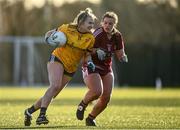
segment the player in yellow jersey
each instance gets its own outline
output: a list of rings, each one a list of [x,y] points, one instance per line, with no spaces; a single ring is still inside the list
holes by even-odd
[[[94,43],[94,36],[90,33],[80,33],[77,29],[76,25],[68,24],[64,24],[58,28],[58,30],[64,32],[66,35],[68,40],[67,41],[66,45],[62,47],[57,48],[53,51],[52,55],[56,57],[63,63],[65,71],[66,71],[69,73],[73,73],[75,72],[80,61],[83,55],[84,56],[87,52],[91,51]]]
[[[30,107],[26,109],[24,113],[25,117],[24,124],[26,126],[31,126],[32,114],[33,113],[39,109],[40,109],[40,113],[36,121],[36,124],[39,125],[44,124],[48,124],[49,122],[46,115],[46,111],[52,99],[56,97],[60,92],[67,84],[71,79],[73,75],[76,71],[79,64],[81,60],[85,63],[87,63],[87,65],[90,69],[94,70],[95,68],[94,64],[92,62],[88,62],[89,57],[89,53],[92,49],[95,40],[93,34],[91,33],[91,29],[92,29],[94,24],[95,16],[90,8],[88,8],[85,10],[80,12],[75,19],[73,23],[69,24],[64,24],[57,29],[58,30],[64,32],[67,38],[67,43],[64,45],[66,46],[58,47],[52,52],[49,61],[47,65],[48,74],[50,86],[49,87],[45,93],[44,96],[39,99]],[[52,30],[46,33],[46,40],[48,43],[48,38],[50,35],[54,30]]]

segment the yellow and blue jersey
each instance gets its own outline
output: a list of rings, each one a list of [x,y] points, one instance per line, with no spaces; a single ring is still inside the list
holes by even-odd
[[[64,24],[58,28],[58,31],[60,31],[64,32],[67,38],[67,43],[62,47],[58,47],[51,53],[55,56],[60,59],[61,62],[63,63],[65,71],[72,73],[76,71],[80,61],[81,61],[82,57],[88,52],[86,51],[91,51],[93,47],[95,40],[95,39],[92,33],[81,33],[77,30],[77,26],[75,25],[68,24]]]

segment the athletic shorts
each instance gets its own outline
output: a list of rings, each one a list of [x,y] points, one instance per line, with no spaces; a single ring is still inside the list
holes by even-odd
[[[60,61],[61,60],[56,57],[57,56],[52,55],[51,55],[49,59],[49,62],[58,62],[63,65],[64,64]],[[73,76],[75,73],[76,72],[70,73],[65,70],[64,71],[64,75],[66,75],[70,77],[74,77]]]
[[[90,70],[86,67],[82,67],[82,71],[83,77],[84,78],[90,74],[95,73],[97,73],[101,75],[99,76],[104,76],[110,72],[112,72],[112,68],[110,67],[104,67],[96,66],[95,71]]]

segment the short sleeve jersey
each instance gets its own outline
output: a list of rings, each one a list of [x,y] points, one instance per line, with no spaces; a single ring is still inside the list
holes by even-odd
[[[80,61],[87,51],[91,51],[93,47],[95,39],[92,33],[81,33],[77,30],[77,26],[75,25],[68,24],[64,24],[58,28],[58,30],[64,32],[67,38],[67,43],[64,45],[66,46],[58,47],[51,53],[54,55],[58,58],[59,58],[62,63],[63,63],[64,67],[64,68],[67,72],[72,73],[76,71],[78,66],[80,62]]]

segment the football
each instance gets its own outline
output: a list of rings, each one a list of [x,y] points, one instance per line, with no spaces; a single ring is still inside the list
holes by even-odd
[[[66,44],[67,38],[65,34],[63,32],[59,31],[53,31],[49,37],[46,39],[48,40],[46,40],[49,45],[54,46],[64,46]]]

